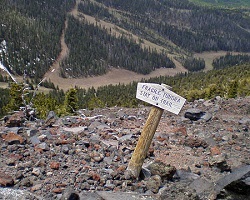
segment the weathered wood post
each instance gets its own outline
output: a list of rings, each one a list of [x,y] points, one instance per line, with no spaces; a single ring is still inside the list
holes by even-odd
[[[150,146],[155,133],[159,123],[164,110],[165,109],[174,113],[178,114],[185,102],[185,99],[169,90],[170,86],[162,84],[162,85],[147,83],[138,83],[137,90],[136,98],[140,99],[151,104],[156,105],[152,107],[145,125],[142,131],[135,149],[128,166],[127,170],[130,170],[135,177],[139,177],[140,172]]]

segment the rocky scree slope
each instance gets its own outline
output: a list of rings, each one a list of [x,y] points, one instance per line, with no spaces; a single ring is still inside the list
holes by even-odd
[[[116,107],[103,109],[83,110],[81,116],[69,116],[58,118],[52,110],[46,120],[25,121],[22,111],[6,118],[1,122],[0,131],[0,199],[105,199],[109,200],[128,199],[171,199],[175,200],[206,199],[250,199],[250,97],[227,100],[217,97],[208,101],[200,100],[193,102],[187,102],[179,115],[175,115],[168,112],[164,112],[146,159],[139,178],[135,179],[130,172],[126,170],[141,131],[149,113],[151,107],[127,108]]]

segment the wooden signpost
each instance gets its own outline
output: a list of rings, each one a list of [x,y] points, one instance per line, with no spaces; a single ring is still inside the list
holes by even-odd
[[[180,111],[184,104],[186,100],[182,97],[169,90],[169,86],[164,84],[158,85],[160,84],[146,83],[138,83],[137,88],[136,98],[146,102],[153,105],[145,125],[142,131],[135,149],[128,166],[127,170],[130,170],[135,177],[138,178],[144,161],[146,157],[148,150],[150,146],[156,130],[159,123],[164,110],[170,111],[175,114],[179,114]]]

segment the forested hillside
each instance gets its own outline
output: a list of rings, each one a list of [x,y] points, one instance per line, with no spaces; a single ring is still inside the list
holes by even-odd
[[[118,0],[95,0],[97,1],[83,0],[79,7],[79,10],[90,15],[92,15],[100,19],[107,20],[153,42],[167,47],[170,40],[177,47],[193,52],[198,52],[215,50],[238,51],[249,52],[250,48],[249,42],[250,34],[249,30],[250,26],[250,19],[248,15],[238,10],[216,9],[196,6],[188,1],[186,0],[178,0],[174,1],[166,0],[162,1],[142,0],[135,1],[131,0],[126,1]]]
[[[65,1],[59,0],[45,0],[41,1],[35,0],[0,0],[0,11],[1,15],[0,20],[0,61],[2,61],[5,67],[14,74],[22,75],[25,71],[31,77],[39,78],[43,76],[57,57],[60,51],[60,45],[59,41],[61,33],[64,28],[64,22],[66,18],[66,14],[75,4],[74,0],[69,0]]]
[[[164,67],[174,68],[173,59],[177,59],[191,71],[204,70],[204,64],[202,60],[192,58],[192,54],[196,52],[213,51],[225,51],[250,52],[250,22],[249,9],[245,8],[230,9],[203,7],[192,3],[187,0],[162,0],[158,1],[150,0],[90,0],[56,0],[52,1],[46,0],[42,1],[34,0],[0,0],[1,17],[0,22],[0,60],[13,74],[22,75],[25,69],[28,76],[37,80],[41,79],[59,55],[61,49],[60,40],[62,33],[65,29],[65,37],[69,52],[68,58],[61,63],[61,77],[83,77],[104,74],[111,67],[120,67],[144,74],[150,73],[153,69]],[[111,23],[116,28],[108,28],[101,25],[97,25],[99,21]],[[161,51],[155,47],[145,46],[146,41],[161,47]],[[75,8],[78,15],[73,17],[70,11]],[[95,21],[84,19],[88,16],[94,17]],[[192,67],[185,65],[190,63]]]
[[[146,74],[157,68],[163,67],[166,68],[174,68],[175,66],[173,62],[163,53],[157,53],[156,50],[143,49],[131,38],[129,39],[124,36],[116,37],[109,34],[108,31],[87,22],[82,23],[72,17],[69,17],[69,23],[66,35],[66,42],[70,49],[70,56],[62,64],[62,75],[66,77],[63,73],[67,72],[68,76],[75,77],[81,75],[100,75],[105,73],[109,67],[113,66],[116,67],[120,66],[126,69],[140,73]]]

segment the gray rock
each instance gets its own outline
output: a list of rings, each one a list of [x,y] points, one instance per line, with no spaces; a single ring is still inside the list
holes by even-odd
[[[204,112],[199,109],[195,108],[190,108],[192,109],[189,109],[185,112],[184,117],[189,119],[193,121],[197,121],[197,120],[201,119],[201,118],[204,114]]]
[[[185,112],[184,117],[189,119],[193,121],[201,120],[208,121],[212,118],[212,114],[199,110],[201,109],[194,108],[190,108],[192,109],[189,109]]]
[[[79,193],[81,194],[79,195],[81,200],[102,200],[104,199],[95,192],[82,192],[83,193]]]
[[[136,116],[128,116],[128,120],[134,121],[138,119],[137,118]]]
[[[64,191],[61,198],[59,199],[62,200],[80,200],[80,197],[78,193],[76,192],[71,188],[68,188],[65,190]]]
[[[117,192],[101,191],[97,191],[99,192],[95,192],[101,197],[102,200],[158,200],[158,197],[155,195],[146,195],[140,194],[133,192]],[[98,198],[97,200],[99,200]]]
[[[194,173],[189,170],[176,170],[176,172],[175,177],[179,178],[181,180],[188,180],[190,181],[198,179],[200,176]]]
[[[64,154],[68,154],[69,152],[69,147],[67,145],[63,145],[62,147],[62,151]]]
[[[207,180],[203,178],[199,178],[195,180],[188,186],[192,189],[195,190],[198,195],[201,199],[205,199],[209,194],[211,190],[212,190],[214,186],[213,183],[212,183]]]
[[[141,170],[140,174],[140,178],[142,179],[149,178],[151,175],[151,173],[149,169],[143,167]]]
[[[36,129],[32,129],[34,130],[27,130],[27,135],[28,137],[32,137],[36,135],[39,131]]]
[[[167,183],[165,186],[160,189],[158,193],[160,196],[160,200],[201,200],[195,190],[189,187],[189,182],[182,181],[180,182],[176,182],[172,184],[171,185]],[[206,199],[201,199],[204,200]]]
[[[111,127],[104,123],[101,124],[96,127],[99,131],[100,130],[109,129]]]
[[[63,130],[69,132],[73,133],[74,134],[78,134],[82,132],[83,132],[88,129],[87,126],[82,126],[84,127],[80,126],[78,127],[69,127],[71,128],[67,127],[64,127]]]
[[[239,124],[244,124],[242,125],[250,124],[250,118],[244,117],[240,120],[239,119]]]
[[[115,188],[115,184],[112,183],[112,180],[107,180],[106,185],[105,183],[104,188],[106,188],[112,190]]]
[[[211,198],[215,198],[220,194],[223,189],[237,193],[241,195],[247,195],[249,198],[250,192],[250,187],[248,183],[248,179],[250,176],[250,165],[245,165],[245,166],[237,168],[231,173],[225,176],[216,182],[214,189],[211,193],[210,196]]]
[[[119,138],[118,137],[118,141],[122,142],[126,140],[130,140],[132,138],[133,134],[128,134],[123,136]]]
[[[48,145],[46,144],[48,143],[43,142],[45,143],[38,144],[37,147],[43,149],[41,150],[49,151],[50,149]]]
[[[173,178],[174,173],[175,175],[176,169],[174,166],[168,165],[160,161],[155,161],[151,163],[145,168],[148,168],[150,171],[152,175],[158,175],[163,179],[168,179],[168,180]]]
[[[43,198],[33,194],[27,191],[22,190],[18,190],[9,188],[1,188],[0,186],[0,199],[3,200],[43,200]]]
[[[34,145],[36,145],[40,143],[40,141],[36,135],[35,135],[30,138],[30,142]]]
[[[226,156],[223,154],[220,155],[216,155],[210,158],[209,160],[209,164],[210,166],[214,166],[218,168],[218,170],[219,168],[221,172],[227,171],[231,171],[230,165],[229,167],[226,160]]]
[[[38,176],[42,173],[41,172],[40,168],[33,168],[32,173],[33,175]]]
[[[210,120],[212,118],[212,114],[205,112],[200,118],[206,121],[206,122]]]
[[[151,192],[156,193],[158,192],[162,182],[161,177],[159,175],[155,175],[151,177],[147,180],[146,184],[146,188],[151,191]]]
[[[57,117],[54,111],[50,111],[44,123],[44,127],[51,126],[54,124],[57,118]]]

